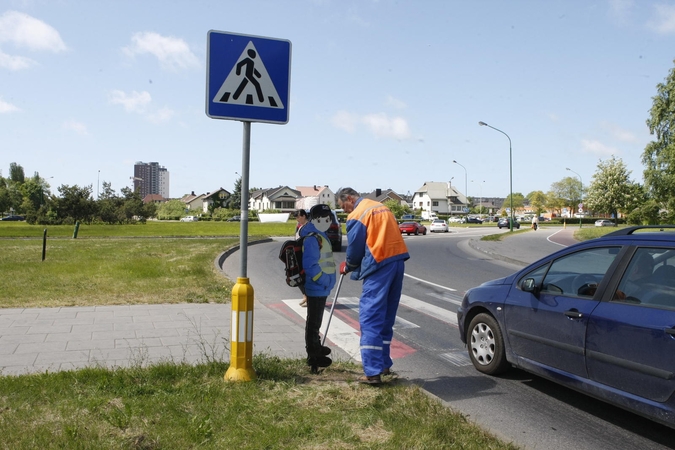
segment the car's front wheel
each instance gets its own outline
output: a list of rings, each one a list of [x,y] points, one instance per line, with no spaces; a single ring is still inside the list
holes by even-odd
[[[481,372],[490,375],[496,375],[502,373],[507,370],[510,366],[506,359],[504,344],[502,333],[496,320],[490,315],[486,313],[480,313],[473,318],[467,330],[467,340],[470,358],[475,368]]]

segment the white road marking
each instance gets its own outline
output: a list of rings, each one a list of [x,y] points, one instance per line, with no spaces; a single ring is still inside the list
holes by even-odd
[[[333,315],[330,325],[328,339],[347,353],[356,361],[361,361],[360,348],[360,337],[355,329],[343,321]],[[282,300],[286,305],[303,318],[306,318],[306,308],[300,307],[298,299]],[[328,310],[324,315],[324,319],[321,330],[323,336],[326,331],[326,326],[328,322]],[[338,305],[343,300],[338,298]]]
[[[427,303],[406,295],[401,295],[401,304],[412,309],[425,313],[437,319],[457,327],[457,317],[455,313],[447,310]]]
[[[456,291],[456,289],[451,288],[434,283],[430,282],[414,276],[408,274],[404,274],[404,276],[408,277],[417,281],[427,284],[443,289],[451,291]]]

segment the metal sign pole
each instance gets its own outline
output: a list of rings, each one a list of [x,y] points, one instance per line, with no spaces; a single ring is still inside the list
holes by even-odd
[[[242,169],[241,196],[240,249],[240,277],[247,278],[247,250],[248,232],[249,188],[250,154],[250,146],[251,122],[247,121],[243,123]]]
[[[257,378],[252,366],[253,340],[253,322],[254,290],[247,277],[248,208],[249,190],[250,142],[251,121],[244,121],[243,127],[242,170],[241,195],[240,250],[240,274],[235,285],[232,290],[232,301],[230,365],[224,377],[225,381],[249,381]]]

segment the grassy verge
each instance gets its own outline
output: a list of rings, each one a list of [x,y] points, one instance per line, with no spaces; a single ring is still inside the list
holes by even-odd
[[[145,224],[127,225],[106,225],[100,224],[92,225],[80,224],[78,231],[78,239],[84,239],[94,237],[174,237],[225,236],[240,236],[240,224],[233,222],[171,222],[149,221]],[[23,222],[0,222],[0,238],[15,237],[25,237],[42,238],[45,227],[49,237],[73,237],[75,226],[62,225],[48,226],[30,225]],[[249,222],[248,236],[292,236],[295,232],[296,221],[290,221],[286,223],[269,223]]]
[[[506,237],[531,231],[529,228],[525,229],[520,228],[522,229],[516,230],[513,231],[513,232],[493,234],[484,236],[479,240],[488,241],[500,241],[504,239]]]
[[[189,448],[223,449],[228,448],[254,449],[319,448],[366,449],[414,448],[419,449],[470,448],[512,449],[517,447],[504,444],[427,396],[418,388],[392,382],[381,388],[358,385],[355,380],[360,371],[355,365],[338,363],[317,376],[311,376],[301,361],[256,355],[253,366],[259,378],[254,382],[225,383],[222,378],[228,364],[216,362],[194,366],[168,363],[145,368],[135,367],[111,371],[97,368],[51,374],[0,377],[0,421],[3,430],[0,447],[9,449],[70,448],[184,449]]]
[[[45,261],[41,261],[42,241],[32,239],[0,239],[0,293],[0,307],[42,307],[151,303],[210,302],[229,302],[232,283],[217,273],[213,263],[218,254],[239,241],[237,237],[216,239],[179,239],[175,238],[157,239],[124,239],[120,238],[98,239],[52,239],[48,241]]]

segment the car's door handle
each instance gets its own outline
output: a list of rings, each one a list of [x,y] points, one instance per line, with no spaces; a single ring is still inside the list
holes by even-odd
[[[670,335],[675,336],[675,328],[667,328],[669,329],[665,329],[665,332]]]
[[[575,319],[579,319],[583,317],[583,314],[576,310],[569,310],[564,313],[567,317]]]

